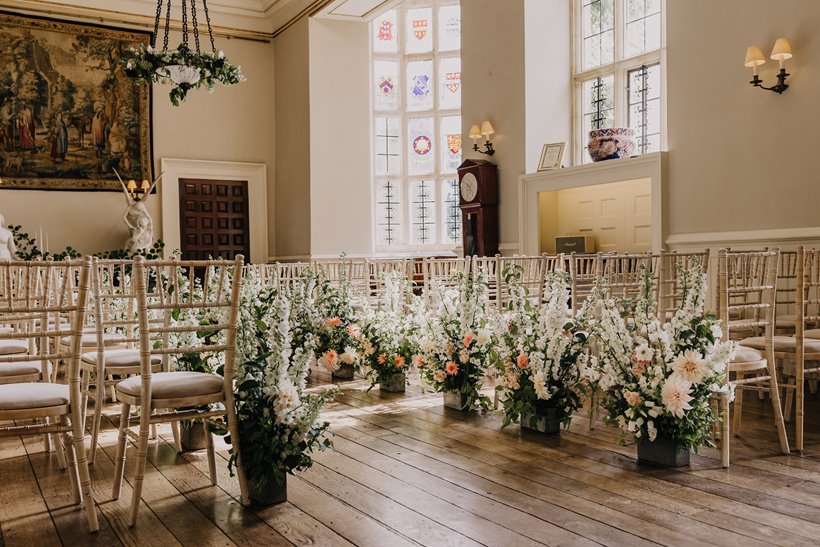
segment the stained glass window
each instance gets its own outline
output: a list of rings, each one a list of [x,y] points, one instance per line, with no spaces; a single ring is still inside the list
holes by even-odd
[[[432,52],[433,46],[433,29],[432,8],[422,8],[420,9],[411,9],[406,11],[406,53],[425,53]]]
[[[372,27],[373,31],[373,52],[396,53],[398,50],[398,41],[397,37],[398,33],[396,27],[397,15],[395,10],[389,10],[375,20]]]
[[[461,105],[461,67],[460,58],[456,57],[449,57],[439,60],[439,66],[438,79],[440,88],[439,92],[440,108],[445,109],[460,109]]]
[[[575,140],[573,148],[574,164],[591,163],[587,148],[589,130],[593,129],[630,127],[636,131],[638,155],[664,150],[663,110],[664,106],[663,23],[662,0],[573,0],[574,96],[574,128]]]
[[[458,0],[411,0],[375,18],[371,26],[373,119],[374,199],[377,252],[415,251],[422,246],[426,249],[451,250],[461,242],[461,213],[458,207],[458,186],[455,174],[462,158],[460,32],[460,6]]]
[[[398,108],[400,91],[399,82],[399,64],[397,61],[375,60],[373,65],[374,69],[373,75],[375,79],[374,86],[374,108],[377,110],[395,110]]]

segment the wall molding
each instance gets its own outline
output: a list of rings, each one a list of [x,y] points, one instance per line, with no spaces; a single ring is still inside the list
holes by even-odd
[[[777,229],[692,233],[671,234],[665,242],[668,247],[710,246],[715,245],[724,246],[735,244],[770,243],[785,242],[798,242],[810,240],[820,240],[820,227],[804,227],[800,228],[789,228]]]
[[[519,230],[520,252],[530,255],[540,255],[539,236],[539,193],[641,179],[651,179],[651,249],[657,253],[663,245],[665,233],[664,229],[663,204],[668,167],[668,152],[657,152],[637,157],[606,161],[567,168],[522,175],[518,177],[519,190],[518,194]]]
[[[169,253],[181,248],[179,191],[179,180],[187,178],[195,179],[248,181],[249,226],[250,230],[250,257],[246,257],[246,262],[261,263],[268,259],[268,228],[269,224],[267,206],[267,164],[168,158],[162,158],[161,163],[162,180],[160,184],[163,240],[166,244],[165,251]]]

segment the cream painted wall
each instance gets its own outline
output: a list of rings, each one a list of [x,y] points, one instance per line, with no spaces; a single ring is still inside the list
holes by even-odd
[[[570,0],[462,0],[462,131],[467,136],[471,125],[489,119],[497,130],[492,140],[497,153],[490,159],[499,166],[500,202],[499,206],[501,254],[518,253],[518,175],[535,170],[543,143],[570,140]],[[465,147],[465,158],[487,158]]]
[[[526,155],[525,130],[524,29],[525,0],[463,0],[461,4],[462,43],[462,132],[466,137],[472,124],[479,124],[484,120],[490,120],[496,132],[492,138],[496,153],[490,160],[498,166],[500,201],[499,205],[500,243],[501,250],[505,255],[513,245],[517,248],[518,231],[517,216],[517,177],[524,172]],[[464,158],[487,158],[465,146]],[[464,137],[465,144],[473,142]]]
[[[571,44],[571,0],[525,0],[525,48],[526,172],[536,172],[544,143],[568,142],[564,155],[563,164],[572,166],[571,149],[571,116],[572,94],[570,54]]]
[[[667,1],[669,169],[668,198],[665,205],[671,234],[776,229],[820,226],[817,213],[820,137],[815,123],[817,98],[820,93],[820,35],[816,32],[820,15],[820,2],[809,0],[774,2],[767,0],[746,0],[742,3],[705,0]],[[779,35],[790,38],[795,56],[788,64],[790,88],[782,95],[751,88],[751,70],[742,66],[746,46],[757,44],[767,55]],[[765,85],[773,84],[778,62],[769,60],[760,70]]]
[[[153,132],[155,173],[159,175],[159,161],[164,157],[256,162],[268,163],[268,184],[269,212],[273,211],[273,178],[274,146],[273,139],[274,111],[271,98],[273,90],[273,48],[272,44],[237,40],[217,39],[217,47],[224,50],[232,61],[240,65],[249,80],[231,88],[218,87],[212,95],[203,90],[193,92],[179,108],[170,105],[167,86],[155,86],[153,96]],[[82,252],[95,252],[124,246],[128,232],[122,220],[125,204],[123,194],[111,192],[49,192],[0,189],[0,210],[11,224],[22,224],[29,233],[39,232],[40,225],[49,237],[49,245],[52,252],[70,245]],[[154,233],[160,238],[162,226],[159,194],[147,202],[154,221]],[[269,242],[273,244],[273,227],[271,223],[258,228],[269,230]],[[172,44],[180,38],[171,37]]]
[[[311,255],[315,257],[334,257],[343,252],[351,256],[373,254],[373,220],[370,131],[370,118],[369,26],[363,23],[334,21],[325,19],[311,19],[310,25],[310,159]]]
[[[275,119],[276,162],[275,177],[276,207],[276,257],[308,257],[311,250],[310,137],[309,68],[309,23],[307,18],[302,18],[274,40],[275,60]],[[270,101],[274,102],[274,94],[271,94]]]

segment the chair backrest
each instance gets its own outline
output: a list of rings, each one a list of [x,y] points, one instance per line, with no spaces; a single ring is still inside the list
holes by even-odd
[[[369,259],[367,263],[368,275],[369,279],[367,287],[367,298],[371,307],[375,309],[381,309],[383,306],[386,286],[385,282],[386,276],[399,276],[405,279],[407,283],[408,297],[412,287],[412,262],[407,259]]]
[[[644,281],[643,274],[644,270],[654,275],[653,265],[654,261],[651,253],[632,254],[628,253],[601,255],[600,274],[603,286],[611,297],[618,299],[633,299],[639,295]]]
[[[307,262],[278,262],[275,264],[277,280],[277,287],[281,288],[285,288],[298,282],[306,271],[312,271],[312,265]]]
[[[514,256],[512,257],[499,257],[499,261],[498,268],[501,273],[499,280],[499,303],[502,308],[505,306],[509,297],[509,288],[505,280],[504,271],[513,268],[519,271],[521,275],[519,285],[525,289],[528,297],[534,303],[540,303],[544,292],[544,285],[546,278],[546,260],[540,256]]]
[[[776,296],[777,270],[779,250],[764,251],[734,252],[721,249],[718,258],[718,314],[722,324],[724,339],[730,339],[764,334],[770,344],[773,334],[775,304]]]
[[[797,314],[796,304],[797,296],[797,283],[798,253],[795,251],[781,251],[779,260],[776,297],[775,328],[785,328],[779,324],[777,320],[778,316],[786,316],[792,314]]]
[[[501,264],[501,258],[498,254],[494,256],[482,257],[477,256],[471,257],[471,276],[475,280],[481,277],[487,286],[486,294],[489,305],[496,305],[500,307],[502,304],[503,297],[502,293],[503,289],[503,276]]]
[[[151,388],[151,355],[172,356],[195,354],[224,354],[223,378],[226,394],[232,405],[232,386],[237,325],[244,256],[238,254],[234,260],[187,261],[171,260],[146,261],[142,256],[134,260],[133,278],[137,299],[143,404],[150,400]]]
[[[444,258],[424,257],[423,262],[424,288],[425,293],[429,294],[433,283],[438,283],[444,286],[454,286],[458,284],[458,275],[462,274],[466,275],[469,274],[470,264],[470,258]]]
[[[682,289],[679,284],[678,275],[681,270],[688,268],[696,263],[700,266],[702,273],[708,275],[709,257],[710,253],[708,249],[704,252],[680,253],[673,251],[662,251],[652,259],[656,268],[655,278],[657,285],[658,316],[662,320],[667,319],[675,313],[681,304],[683,299]]]
[[[570,276],[571,302],[571,309],[574,316],[579,311],[585,301],[591,294],[596,282],[602,274],[602,263],[600,254],[577,254],[563,255],[566,262],[566,271],[568,271]]]
[[[0,277],[2,284],[0,295],[0,325],[8,325],[12,327],[11,331],[0,331],[0,340],[12,340],[25,342],[26,352],[0,353],[0,366],[6,363],[40,361],[40,374],[35,378],[20,378],[19,382],[40,379],[47,380],[49,364],[54,365],[61,361],[69,362],[68,381],[79,381],[79,367],[80,337],[73,334],[82,332],[89,288],[90,257],[83,260],[63,261],[0,261]],[[66,346],[51,342],[51,339],[74,335],[71,345]],[[65,318],[70,319],[70,326],[66,327]]]
[[[798,359],[803,359],[804,346],[802,342],[807,323],[820,323],[820,249],[806,249],[801,245],[795,254],[796,265],[795,270],[796,277],[795,304],[795,336],[797,343]]]

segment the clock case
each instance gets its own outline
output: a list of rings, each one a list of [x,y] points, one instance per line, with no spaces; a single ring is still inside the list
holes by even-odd
[[[458,167],[459,192],[459,206],[462,211],[462,227],[464,256],[494,256],[498,254],[499,236],[498,208],[499,196],[497,166],[487,160],[475,159],[467,159]],[[477,193],[474,199],[468,202],[464,200],[461,190],[461,180],[468,173],[472,173],[477,181]]]

